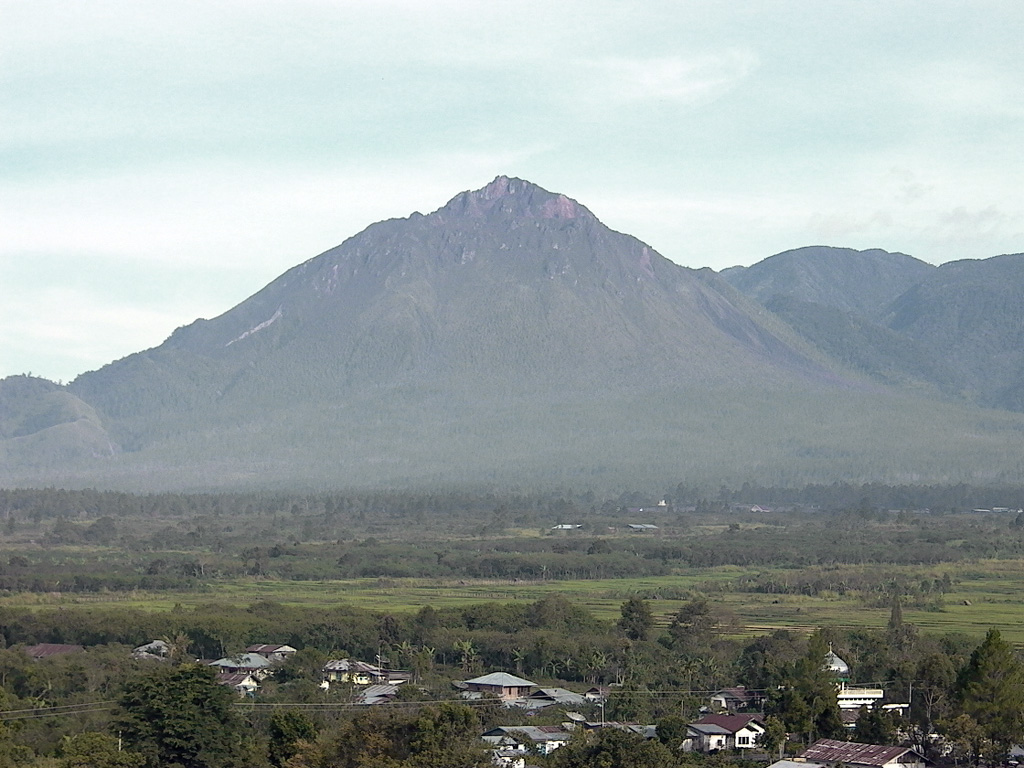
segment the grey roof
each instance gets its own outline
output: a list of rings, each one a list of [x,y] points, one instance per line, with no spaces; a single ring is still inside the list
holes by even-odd
[[[536,687],[535,683],[505,672],[495,672],[463,682],[468,685],[469,684],[507,688],[516,687]]]
[[[823,764],[810,762],[801,762],[790,760],[780,760],[773,763],[766,768],[824,768]]]
[[[242,669],[261,669],[268,668],[272,666],[271,662],[265,657],[259,654],[253,653],[245,653],[237,656],[221,658],[210,663],[211,666]]]
[[[170,651],[170,646],[163,640],[157,639],[145,644],[137,647],[133,649],[133,653],[145,653],[159,655],[167,655]]]
[[[381,684],[377,685],[371,685],[360,691],[358,702],[365,705],[374,705],[390,701],[396,694],[398,689],[396,685]]]
[[[710,735],[730,735],[734,732],[717,724],[711,723],[691,723],[688,727],[689,729],[701,734]]]
[[[351,659],[340,659],[338,660],[330,660],[322,667],[326,671],[335,671],[361,673],[372,674],[377,675],[382,673],[381,667],[368,663]]]
[[[567,706],[583,706],[592,702],[582,695],[565,689],[557,688],[544,688],[532,693],[528,696],[517,701],[518,705],[528,709],[539,709],[554,705]]]
[[[254,644],[246,648],[246,652],[252,652],[264,655],[271,654],[277,654],[286,655],[297,652],[297,649],[289,645],[273,644]]]
[[[557,741],[566,741],[571,737],[571,733],[561,726],[524,726],[499,726],[483,734],[482,737],[489,740],[494,740],[498,737],[524,738],[534,742]]]

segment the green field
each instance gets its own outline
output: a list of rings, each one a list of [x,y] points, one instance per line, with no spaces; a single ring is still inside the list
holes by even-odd
[[[632,579],[520,581],[409,579],[360,579],[321,581],[291,581],[267,579],[237,579],[213,582],[199,591],[113,593],[82,596],[56,593],[10,595],[0,599],[0,604],[11,607],[83,606],[101,604],[159,610],[215,603],[246,605],[262,601],[313,607],[349,605],[382,612],[410,612],[427,605],[439,608],[486,602],[532,601],[559,592],[605,621],[617,618],[622,601],[635,594],[648,598],[660,624],[666,625],[688,593],[701,593],[731,610],[737,618],[737,634],[750,636],[782,628],[808,632],[820,626],[882,628],[888,621],[890,608],[868,605],[856,593],[819,595],[767,594],[738,591],[733,583],[742,577],[764,574],[766,570],[731,567],[685,571],[669,576]],[[935,567],[887,567],[908,579],[932,578],[949,573],[955,586],[937,609],[904,608],[904,618],[926,632],[960,632],[980,637],[990,627],[998,628],[1006,639],[1024,646],[1024,562],[1017,560],[991,560]]]

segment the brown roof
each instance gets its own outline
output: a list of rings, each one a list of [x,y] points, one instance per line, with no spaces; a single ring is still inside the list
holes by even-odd
[[[255,644],[247,647],[245,652],[249,652],[263,654],[270,654],[286,648],[290,650],[294,650],[290,646],[279,644]]]
[[[719,691],[714,695],[719,696],[723,696],[730,697],[742,702],[747,703],[753,699],[753,694],[744,687],[739,685],[738,687],[726,688]]]
[[[844,763],[871,766],[883,766],[908,753],[918,754],[911,749],[906,747],[875,745],[826,739],[821,739],[810,746],[799,756],[807,761],[820,762],[840,762]]]
[[[724,729],[734,734],[750,724],[752,721],[763,727],[760,716],[753,714],[712,714],[704,717],[699,720],[695,721],[694,725],[715,725]]]
[[[247,680],[252,679],[252,675],[248,673],[232,673],[222,672],[217,674],[216,679],[217,683],[224,685],[228,685],[235,686],[245,682]]]
[[[84,647],[76,644],[45,644],[45,643],[27,647],[24,650],[30,657],[38,659],[45,658],[52,656],[79,652],[84,651]]]

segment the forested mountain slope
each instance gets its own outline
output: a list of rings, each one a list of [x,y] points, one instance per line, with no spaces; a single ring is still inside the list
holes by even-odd
[[[290,270],[224,315],[180,328],[165,343],[81,376],[65,388],[39,384],[31,398],[13,399],[8,381],[0,397],[12,411],[47,413],[50,421],[11,415],[5,422],[39,427],[30,435],[4,433],[0,483],[82,484],[132,488],[294,487],[559,484],[605,487],[690,478],[785,483],[835,479],[940,480],[1016,472],[1004,446],[1021,432],[1020,417],[991,414],[921,398],[922,365],[880,382],[871,369],[800,329],[796,315],[769,312],[713,272],[677,266],[634,237],[611,231],[580,203],[519,179],[499,177],[482,189],[461,193],[436,212],[376,223],[340,245]],[[40,462],[24,440],[44,437],[50,453],[69,457],[54,467]],[[83,411],[72,420],[42,406],[56,391]],[[881,292],[864,289],[856,304],[879,303]],[[914,260],[899,256],[904,272],[919,269]],[[872,255],[873,275],[891,276]]]
[[[903,254],[818,247],[780,253],[748,268],[725,269],[722,276],[747,295],[761,302],[818,348],[883,381],[930,387],[937,391],[989,407],[1019,411],[1024,409],[1024,309],[1019,299],[1024,291],[1024,254],[1010,254],[982,260],[962,260],[933,267]]]
[[[811,246],[779,253],[746,268],[740,267],[723,270],[721,276],[745,294],[765,303],[776,297],[787,297],[857,314],[868,319],[875,319],[891,302],[932,273],[935,267],[908,255],[876,249],[862,251],[822,246]]]

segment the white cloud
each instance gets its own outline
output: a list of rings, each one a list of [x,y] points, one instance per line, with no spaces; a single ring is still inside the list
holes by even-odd
[[[881,10],[860,4],[726,4],[658,1],[639,6],[609,0],[497,3],[486,0],[298,0],[140,3],[123,0],[0,0],[0,268],[6,300],[0,311],[0,376],[19,368],[11,361],[58,348],[65,333],[69,360],[58,374],[159,342],[174,326],[224,311],[284,271],[383,218],[433,210],[461,190],[479,187],[499,173],[518,175],[578,199],[614,228],[634,234],[683,264],[720,268],[811,243],[899,249],[932,261],[1021,250],[1024,160],[1014,154],[1024,115],[1018,30],[1024,14],[1020,3],[984,2],[982,12],[951,1]],[[7,267],[58,253],[66,266],[58,272],[24,272]],[[129,340],[121,320],[147,331]],[[118,347],[102,348],[89,340],[109,336]],[[64,318],[74,326],[61,333],[54,318]]]
[[[678,55],[644,58],[611,57],[589,63],[590,77],[590,98],[603,102],[609,99],[619,102],[656,100],[686,104],[715,98],[730,90],[754,71],[758,64],[758,57],[751,51],[732,49],[719,53],[689,57]]]

